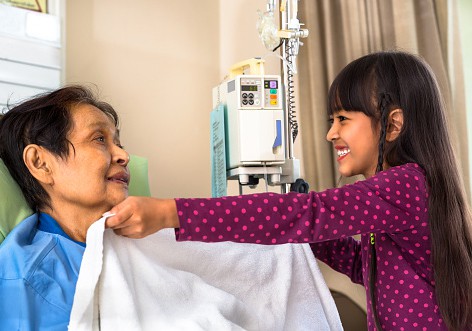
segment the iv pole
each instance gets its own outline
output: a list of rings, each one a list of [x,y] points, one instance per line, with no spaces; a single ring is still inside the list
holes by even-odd
[[[260,36],[266,48],[273,52],[280,48],[282,61],[281,87],[284,130],[283,134],[285,143],[284,158],[283,164],[266,165],[264,161],[262,166],[240,166],[227,170],[226,179],[239,179],[239,193],[242,194],[242,187],[246,185],[253,188],[259,184],[259,178],[265,178],[266,185],[280,185],[282,194],[291,191],[302,193],[308,193],[308,184],[300,177],[300,160],[294,157],[294,142],[298,132],[298,124],[295,117],[294,104],[294,75],[297,71],[296,58],[301,44],[300,39],[308,36],[308,29],[300,29],[301,25],[297,18],[298,10],[298,0],[280,0],[280,30],[275,21],[275,14],[279,15],[275,0],[267,0],[266,12],[261,15],[258,28]],[[231,77],[242,74],[249,64],[252,74],[262,75],[263,71],[255,69],[263,68],[261,59],[255,58],[248,61],[244,61],[233,66],[231,70]],[[218,101],[220,91],[218,87]]]
[[[301,24],[297,18],[298,12],[298,0],[280,0],[280,16],[281,28],[277,33],[277,37],[282,38],[281,51],[283,59],[282,66],[285,97],[285,103],[284,107],[285,111],[285,122],[286,160],[282,168],[282,172],[283,184],[281,186],[282,194],[289,191],[308,192],[308,184],[303,180],[298,178],[300,166],[299,160],[294,157],[294,142],[298,134],[298,124],[295,118],[294,103],[294,85],[293,76],[297,70],[296,58],[301,44],[300,39],[308,36],[309,31],[306,29],[301,29]],[[267,12],[274,13],[276,9],[276,0],[268,0],[267,5]]]

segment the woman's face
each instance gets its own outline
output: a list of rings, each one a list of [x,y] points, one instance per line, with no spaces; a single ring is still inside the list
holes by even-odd
[[[54,157],[53,184],[49,191],[54,210],[66,204],[79,210],[83,208],[88,211],[105,212],[126,198],[128,194],[129,172],[127,166],[129,159],[128,153],[122,149],[118,131],[110,118],[96,107],[86,104],[81,104],[71,109],[71,117],[73,125],[67,139],[73,144],[69,148],[69,154],[66,158]]]
[[[378,150],[379,132],[374,132],[371,119],[362,112],[340,110],[331,116],[332,125],[327,134],[327,140],[333,143],[335,149],[338,155],[337,160],[340,174],[344,176],[364,175],[367,178],[374,176],[378,160]]]

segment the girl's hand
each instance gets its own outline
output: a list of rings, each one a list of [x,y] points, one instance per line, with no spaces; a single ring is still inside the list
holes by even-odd
[[[145,197],[130,196],[108,212],[115,215],[107,218],[105,223],[106,227],[114,230],[116,234],[135,239],[142,238],[158,231],[164,228],[179,228],[179,222],[175,200],[171,199],[160,199]]]

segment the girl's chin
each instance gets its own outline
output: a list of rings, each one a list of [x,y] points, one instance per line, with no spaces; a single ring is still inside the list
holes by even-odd
[[[349,177],[353,176],[353,172],[352,171],[349,167],[341,165],[338,167],[338,171],[341,176],[345,177]]]
[[[363,176],[363,174],[355,173],[351,171],[343,171],[339,170],[340,177],[341,176],[346,178],[350,177],[359,176]]]

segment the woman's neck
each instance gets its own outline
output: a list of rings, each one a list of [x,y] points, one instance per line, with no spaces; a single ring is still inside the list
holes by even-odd
[[[101,209],[99,210],[84,210],[72,206],[68,208],[56,208],[47,208],[40,211],[48,214],[53,217],[65,233],[73,240],[85,243],[87,231],[91,224],[98,220],[106,210]]]

